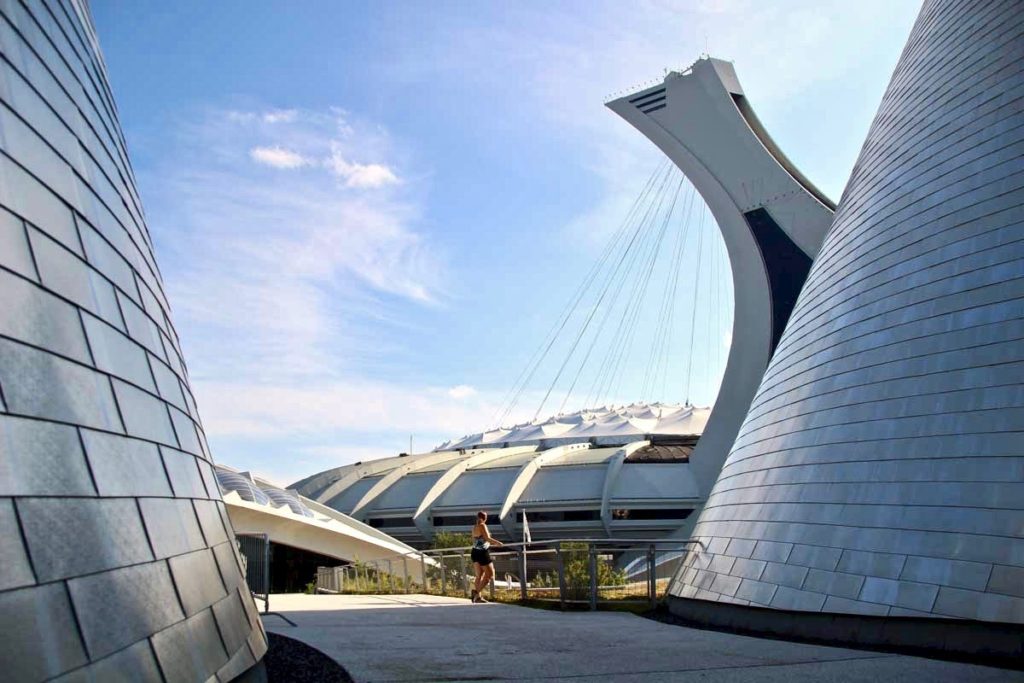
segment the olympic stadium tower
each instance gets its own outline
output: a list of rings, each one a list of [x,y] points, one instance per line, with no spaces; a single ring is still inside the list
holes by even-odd
[[[897,643],[1020,656],[1024,653],[1024,250],[1021,224],[1024,217],[1024,6],[1019,2],[930,0],[924,4],[877,113],[832,224],[729,455],[693,533],[701,545],[689,553],[670,590],[675,612],[709,622],[743,624],[781,633],[811,633],[867,643]]]
[[[714,484],[789,317],[798,294],[832,220],[835,205],[802,174],[775,143],[759,121],[731,63],[704,56],[684,71],[671,71],[661,83],[616,98],[605,105],[653,142],[687,177],[704,200],[714,218],[726,246],[734,295],[734,315],[730,350],[718,396],[689,463],[703,502]],[[691,530],[695,514],[684,531]]]
[[[759,123],[730,63],[705,57],[683,73],[673,72],[660,84],[609,102],[607,106],[652,140],[689,179],[713,215],[727,248],[735,307],[732,343],[718,396],[712,409],[676,404],[641,404],[596,408],[476,434],[445,444],[433,452],[374,460],[326,470],[291,485],[299,494],[380,528],[413,545],[428,544],[438,530],[469,529],[479,508],[494,513],[506,538],[519,540],[526,520],[535,538],[587,537],[685,538],[690,532],[724,462],[832,218],[834,205],[794,167]]]
[[[86,4],[80,0],[0,1],[0,470],[0,675],[6,680],[231,680],[257,663],[266,650],[266,638],[241,573],[232,530],[219,491],[145,222],[101,55]]]

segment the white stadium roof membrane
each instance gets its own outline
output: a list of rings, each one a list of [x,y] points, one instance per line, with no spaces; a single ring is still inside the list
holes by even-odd
[[[616,439],[627,436],[642,437],[646,435],[695,435],[701,433],[710,413],[709,409],[679,404],[657,403],[636,403],[625,406],[610,406],[563,414],[540,421],[527,422],[508,428],[500,428],[466,436],[440,445],[434,450],[438,452],[481,446],[508,444],[521,444],[554,439],[569,439],[576,441],[593,438]]]

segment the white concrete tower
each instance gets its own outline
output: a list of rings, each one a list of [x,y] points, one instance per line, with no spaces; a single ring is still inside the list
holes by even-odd
[[[710,491],[733,442],[832,219],[835,205],[794,167],[766,133],[749,105],[730,62],[703,57],[684,73],[670,72],[661,84],[611,101],[606,105],[656,144],[686,175],[707,203],[722,233],[730,257],[735,299],[732,344],[719,395],[690,463],[704,496]]]

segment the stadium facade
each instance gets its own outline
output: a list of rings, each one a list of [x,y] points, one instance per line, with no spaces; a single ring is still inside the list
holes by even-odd
[[[266,651],[266,638],[241,572],[231,525],[220,494],[146,225],[94,29],[85,3],[79,0],[0,2],[0,339],[0,670],[6,680],[197,680],[230,680],[256,664]]]
[[[492,532],[509,540],[521,539],[524,513],[534,539],[601,536],[664,537],[678,531],[703,499],[688,461],[710,412],[707,408],[664,404],[639,404],[619,408],[577,412],[542,421],[467,436],[427,453],[388,458],[331,469],[294,484],[292,488],[314,500],[366,522],[414,546],[428,545],[437,531],[466,531],[472,526],[476,511],[483,509],[493,516]]]
[[[812,633],[868,643],[897,643],[1024,656],[1024,391],[1024,244],[1021,240],[1024,211],[1024,58],[1020,34],[1024,12],[1021,2],[929,1],[924,4],[882,101],[829,232],[693,535],[702,545],[689,553],[671,588],[677,613],[713,622],[756,624],[779,633]],[[913,629],[899,624],[916,618]]]

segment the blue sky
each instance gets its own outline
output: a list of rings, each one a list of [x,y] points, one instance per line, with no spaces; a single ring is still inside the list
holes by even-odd
[[[689,64],[703,52],[731,60],[758,115],[788,156],[831,197],[838,199],[917,10],[917,2],[784,1],[434,3],[308,2],[131,2],[93,0],[92,9],[205,427],[217,460],[287,483],[325,468],[406,450],[412,433],[415,451],[490,425],[503,397],[662,159],[647,141],[602,106],[608,96]],[[703,357],[695,358],[691,401],[712,403],[730,329],[719,283],[705,292],[697,305]],[[626,402],[638,396],[659,300],[653,289],[623,381],[609,398]],[[509,419],[531,418],[567,349],[559,342]],[[666,400],[684,399],[680,352],[666,360]],[[678,316],[677,341],[690,333],[684,309]],[[554,412],[562,401],[557,389],[545,412]],[[586,309],[566,324],[578,329]]]

